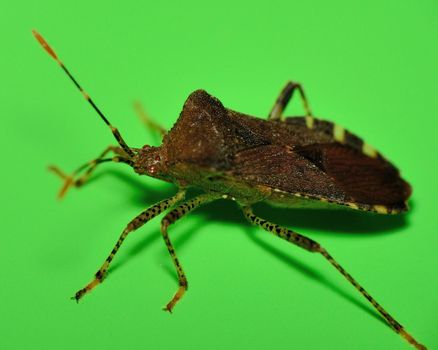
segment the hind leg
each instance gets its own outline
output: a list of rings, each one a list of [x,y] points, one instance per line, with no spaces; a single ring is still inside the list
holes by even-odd
[[[251,223],[258,226],[271,233],[310,252],[321,254],[337,271],[341,273],[348,282],[363,296],[364,296],[388,323],[394,331],[402,336],[406,340],[418,349],[423,350],[427,349],[423,345],[417,342],[410,334],[406,332],[403,326],[399,323],[373,298],[325,249],[318,243],[296,232],[263,219],[255,215],[250,207],[247,206],[242,208],[244,214],[247,220]]]

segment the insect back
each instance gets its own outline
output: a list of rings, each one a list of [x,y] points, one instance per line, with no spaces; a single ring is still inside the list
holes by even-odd
[[[304,205],[317,206],[324,202],[383,214],[400,212],[407,209],[406,202],[412,192],[409,184],[401,178],[398,169],[364,142],[359,137],[332,123],[311,116],[286,118],[282,120],[265,120],[253,117],[225,108],[219,100],[202,90],[197,90],[189,96],[175,125],[163,141],[162,149],[167,172],[174,178],[202,188],[207,191],[215,189],[239,200],[251,203],[264,199],[272,204],[293,207]],[[215,179],[209,182],[204,179]]]

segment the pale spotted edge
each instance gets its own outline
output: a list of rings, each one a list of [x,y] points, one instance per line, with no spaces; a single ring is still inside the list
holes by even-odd
[[[397,205],[371,204],[360,203],[354,202],[346,202],[325,197],[316,195],[312,195],[301,193],[292,193],[278,189],[273,189],[273,192],[289,195],[300,198],[333,204],[343,206],[355,210],[365,211],[372,212],[379,214],[390,215],[397,214],[405,212],[409,209],[406,202],[401,203]]]
[[[351,147],[361,152],[369,157],[374,158],[379,158],[384,160],[384,157],[376,150],[372,146],[365,142],[359,137],[352,133],[346,129],[339,125],[329,121],[316,118],[312,116],[306,116],[304,117],[289,117],[284,120],[288,123],[297,123],[303,124],[309,129],[321,132],[332,137],[337,142]]]

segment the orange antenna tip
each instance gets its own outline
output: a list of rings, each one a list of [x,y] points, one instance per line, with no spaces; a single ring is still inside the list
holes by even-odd
[[[33,28],[32,32],[34,36],[41,45],[47,52],[47,53],[57,61],[59,62],[58,58],[56,54],[43,37],[34,29]]]

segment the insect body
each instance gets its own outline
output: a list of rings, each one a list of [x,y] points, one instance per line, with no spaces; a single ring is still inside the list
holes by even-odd
[[[381,214],[396,214],[407,210],[407,201],[411,193],[410,185],[401,178],[397,169],[381,155],[355,135],[333,123],[313,118],[301,85],[290,81],[281,92],[267,120],[256,118],[225,108],[219,100],[202,90],[197,90],[189,96],[177,121],[169,133],[149,120],[148,124],[163,134],[162,145],[158,147],[144,146],[140,148],[129,147],[116,129],[111,124],[77,82],[44,39],[34,30],[35,37],[46,50],[58,63],[111,130],[118,144],[105,149],[98,158],[80,167],[70,176],[55,167],[50,168],[65,180],[59,195],[63,196],[69,187],[84,184],[98,164],[106,162],[122,162],[132,167],[137,174],[150,176],[173,183],[179,188],[175,195],[159,202],[141,213],[126,225],[116,244],[91,282],[77,292],[74,297],[77,301],[102,282],[115,255],[129,233],[137,229],[162,212],[167,212],[161,222],[161,232],[178,274],[179,286],[175,294],[164,309],[170,312],[188,288],[187,279],[168,235],[168,227],[182,217],[203,204],[221,198],[231,199],[238,202],[247,220],[273,234],[310,252],[321,255],[343,275],[373,306],[397,333],[418,349],[426,349],[419,343],[318,243],[296,232],[256,216],[251,209],[252,204],[263,201],[276,205],[288,207],[307,206],[345,206],[354,210],[372,211]],[[300,94],[307,115],[302,117],[284,118],[283,111],[296,90]],[[190,199],[185,199],[186,192],[191,186],[201,189],[203,193]],[[107,158],[109,152],[116,154]]]

